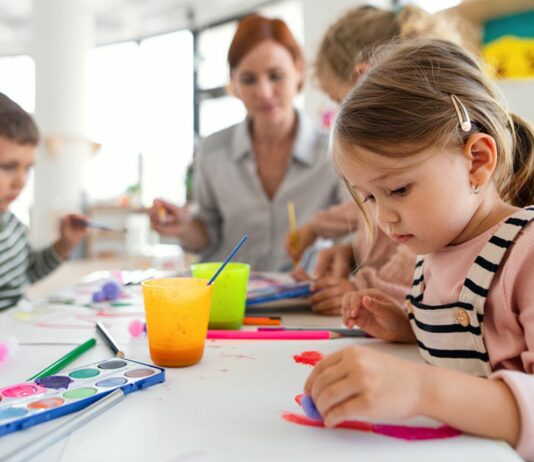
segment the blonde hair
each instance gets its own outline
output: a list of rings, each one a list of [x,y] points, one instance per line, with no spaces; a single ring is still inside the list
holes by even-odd
[[[398,14],[371,6],[364,6],[350,10],[328,29],[321,42],[315,64],[315,75],[319,80],[329,73],[340,80],[350,82],[354,80],[354,64],[367,62],[375,47],[383,45],[393,40],[401,40],[418,37],[428,37],[448,40],[461,44],[462,40],[459,32],[454,28],[458,19],[449,17],[447,21],[442,17],[430,15],[423,10],[413,5],[407,5]]]
[[[345,158],[357,155],[352,147],[356,145],[382,156],[401,158],[411,157],[433,146],[462,146],[473,133],[486,133],[494,138],[498,156],[493,178],[501,197],[513,205],[521,207],[532,203],[534,199],[534,130],[519,117],[509,113],[500,101],[500,93],[492,80],[488,78],[478,60],[462,48],[447,41],[428,39],[420,39],[386,46],[371,62],[368,71],[350,93],[340,108],[333,129],[332,154],[335,162],[341,156]],[[472,128],[467,133],[461,130],[457,113],[449,95],[456,95],[465,107],[472,121]],[[370,222],[364,206],[359,198],[353,195],[369,226]]]

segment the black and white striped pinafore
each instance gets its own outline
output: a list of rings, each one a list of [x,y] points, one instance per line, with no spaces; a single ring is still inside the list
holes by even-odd
[[[484,307],[492,280],[509,248],[513,245],[514,240],[523,227],[534,219],[534,207],[530,206],[517,212],[503,222],[484,247],[472,265],[463,285],[458,302],[444,305],[426,305],[422,303],[425,286],[423,272],[423,258],[419,256],[414,274],[412,294],[407,297],[409,318],[422,356],[430,364],[458,370],[474,375],[486,377],[490,375],[491,368],[483,337]]]

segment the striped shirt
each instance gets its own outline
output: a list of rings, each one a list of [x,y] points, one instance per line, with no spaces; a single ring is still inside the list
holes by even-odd
[[[29,244],[26,228],[10,211],[0,213],[0,310],[14,306],[23,295],[28,285],[46,276],[60,265],[62,260],[56,254],[51,246],[39,251],[33,251]]]
[[[521,432],[517,447],[518,452],[528,460],[534,460],[534,375],[534,292],[531,287],[534,276],[534,222],[523,229],[506,255],[492,281],[484,309],[484,330],[483,335],[492,372],[490,379],[502,379],[510,388],[517,402],[521,420]],[[425,290],[422,302],[428,305],[446,305],[458,301],[469,269],[499,225],[468,241],[458,245],[446,247],[431,254],[426,255],[424,261],[424,272]],[[451,343],[450,348],[456,347]]]

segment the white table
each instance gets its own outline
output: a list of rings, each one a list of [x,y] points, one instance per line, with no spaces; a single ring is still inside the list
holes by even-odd
[[[364,339],[344,339],[327,341],[207,341],[204,359],[194,367],[166,370],[166,382],[129,395],[121,402],[33,459],[41,462],[54,461],[193,461],[321,461],[332,459],[339,461],[471,461],[475,460],[502,461],[521,460],[512,448],[503,442],[467,436],[423,442],[408,442],[370,433],[307,427],[289,423],[281,418],[281,411],[301,412],[293,399],[301,390],[311,368],[294,362],[292,355],[308,350],[317,350],[327,354],[349,344],[357,343],[414,360],[420,360],[415,347],[389,344],[376,340]],[[49,340],[52,336],[56,342],[72,342],[72,344],[38,345],[21,345],[15,357],[0,365],[0,388],[22,381],[72,349],[74,345],[96,334],[93,329],[59,329],[35,327],[9,312],[0,313],[0,336],[15,335],[21,343]],[[146,338],[131,338],[127,330],[128,318],[104,321],[130,358],[144,362],[150,362]],[[66,417],[0,438],[0,459],[6,454],[62,423]],[[109,357],[111,352],[99,340],[99,344],[68,367],[76,367]],[[308,315],[287,316],[287,323],[301,323],[338,325],[339,320]],[[88,308],[63,307],[84,313],[91,312]]]

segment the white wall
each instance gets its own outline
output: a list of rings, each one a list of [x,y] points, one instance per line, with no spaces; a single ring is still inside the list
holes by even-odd
[[[526,119],[532,124],[534,124],[534,79],[527,79],[521,80],[504,80],[499,82],[499,86],[504,95],[510,111]]]

